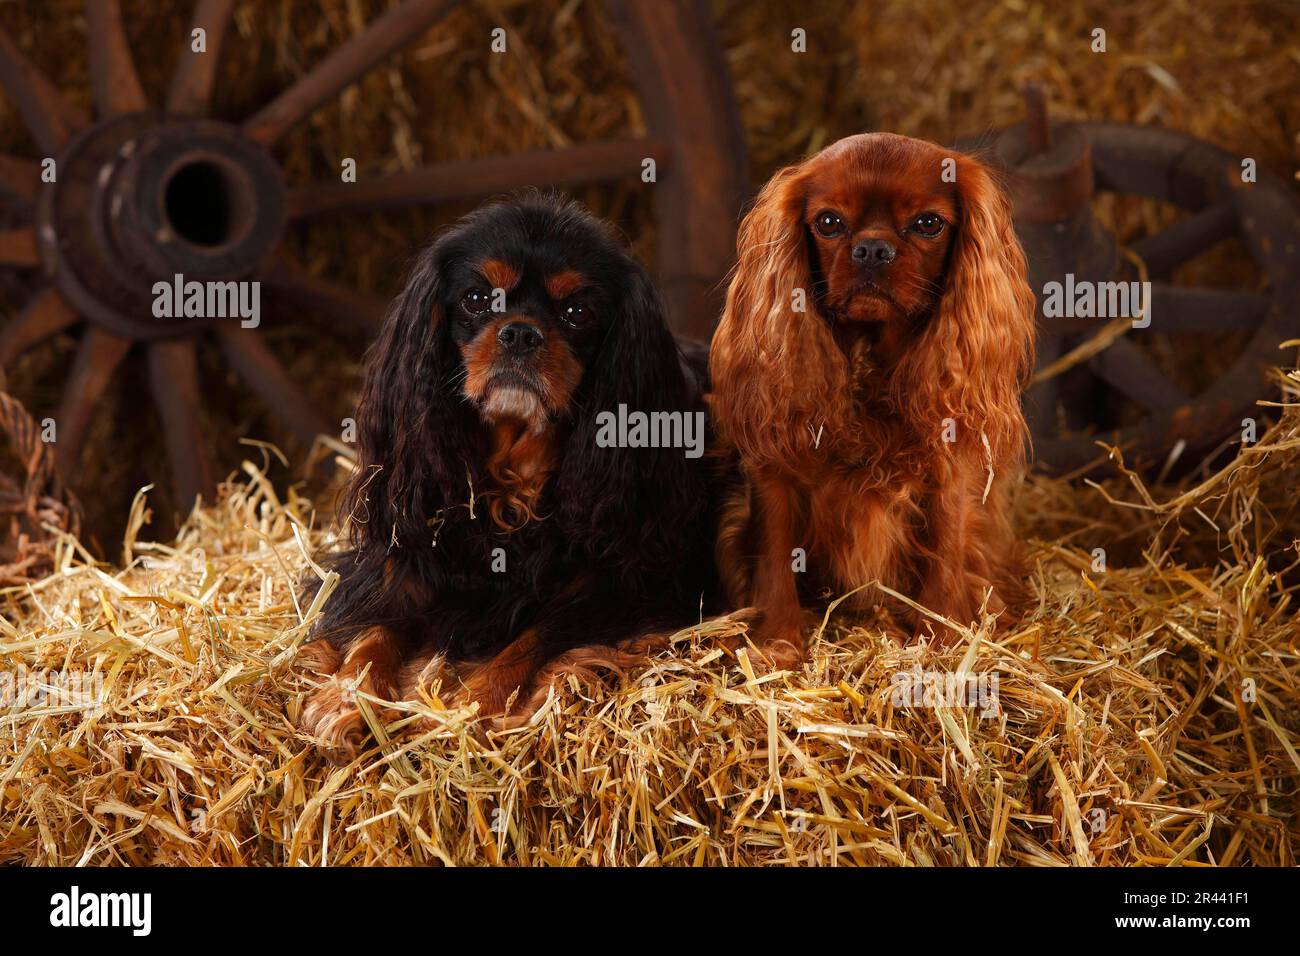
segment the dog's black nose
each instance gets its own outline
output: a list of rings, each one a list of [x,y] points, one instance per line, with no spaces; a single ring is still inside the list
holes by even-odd
[[[500,344],[507,352],[517,355],[525,355],[537,349],[543,342],[543,334],[536,326],[521,322],[509,322],[499,330],[497,338]]]
[[[897,253],[896,248],[886,240],[880,239],[867,239],[859,242],[852,248],[852,257],[857,264],[872,266],[883,266],[893,261]]]

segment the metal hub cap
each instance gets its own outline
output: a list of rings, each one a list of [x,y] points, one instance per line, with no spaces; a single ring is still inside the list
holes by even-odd
[[[157,318],[152,310],[154,284],[181,275],[185,280],[238,279],[253,273],[278,245],[284,225],[285,192],[277,164],[263,146],[240,135],[237,126],[206,120],[171,120],[149,112],[119,117],[91,127],[69,143],[57,162],[58,180],[41,193],[36,216],[42,254],[62,294],[92,322],[115,333],[141,340],[192,334],[212,319]]]

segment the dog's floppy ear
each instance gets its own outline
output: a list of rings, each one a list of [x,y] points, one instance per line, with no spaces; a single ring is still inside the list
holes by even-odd
[[[432,531],[430,524],[441,508],[468,500],[473,463],[482,459],[476,445],[481,439],[459,389],[460,360],[441,308],[440,241],[425,249],[416,260],[404,288],[390,308],[378,337],[367,352],[365,376],[358,404],[358,467],[343,497],[341,517],[350,518],[354,543],[383,547],[428,547]]]
[[[625,573],[640,567],[662,570],[667,562],[680,561],[689,530],[702,509],[704,492],[700,461],[686,458],[686,448],[600,447],[601,412],[617,414],[620,403],[630,412],[676,412],[692,417],[692,427],[703,419],[693,417],[703,406],[693,401],[682,370],[678,348],[667,327],[657,293],[644,269],[628,256],[625,290],[599,351],[589,365],[573,404],[574,419],[557,477],[554,500],[558,518],[575,545],[591,557],[616,562]]]
[[[1026,259],[1014,230],[1011,203],[988,169],[974,158],[958,156],[957,172],[961,216],[948,268],[944,292],[937,311],[916,347],[909,350],[894,379],[898,404],[915,422],[932,422],[935,436],[941,433],[940,421],[950,417],[958,426],[958,450],[984,458],[981,434],[988,440],[993,459],[998,462],[1021,456],[1026,430],[1019,397],[1033,366],[1035,299],[1026,277]]]
[[[721,435],[751,461],[790,462],[805,459],[812,447],[811,435],[828,422],[847,421],[847,364],[824,319],[818,314],[804,216],[803,166],[791,166],[780,171],[766,184],[742,222],[738,237],[738,259],[728,291],[724,312],[711,344],[712,407]]]

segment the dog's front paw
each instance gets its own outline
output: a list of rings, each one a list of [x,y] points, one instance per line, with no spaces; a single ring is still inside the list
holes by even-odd
[[[327,641],[318,639],[306,644],[299,648],[295,661],[296,666],[302,670],[325,676],[333,675],[338,672],[343,662],[343,655]]]
[[[299,729],[313,738],[318,752],[337,765],[346,765],[355,759],[365,740],[367,731],[364,719],[356,702],[354,681],[332,679],[317,689],[307,701],[299,721]]]
[[[770,672],[784,670],[797,671],[803,666],[805,656],[800,636],[796,631],[793,635],[765,640],[758,644],[756,648],[761,659],[755,663]]]
[[[756,668],[761,671],[798,670],[802,667],[805,657],[800,621],[796,619],[781,620],[765,616],[757,627],[751,630],[752,647],[757,653],[752,659]]]

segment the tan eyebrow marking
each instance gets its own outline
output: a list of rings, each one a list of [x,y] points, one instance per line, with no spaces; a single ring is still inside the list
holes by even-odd
[[[553,300],[560,300],[566,298],[588,284],[586,278],[580,273],[574,270],[567,270],[551,276],[546,279],[546,289]]]
[[[498,259],[487,259],[480,265],[478,271],[494,288],[501,288],[508,292],[515,287],[519,281],[520,275],[516,268]]]

